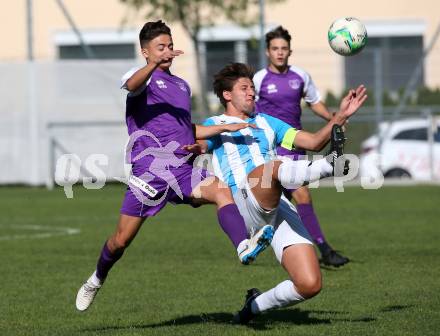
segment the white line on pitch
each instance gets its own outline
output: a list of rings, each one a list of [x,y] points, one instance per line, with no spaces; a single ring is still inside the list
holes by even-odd
[[[64,227],[53,227],[37,225],[0,225],[0,228],[8,228],[16,230],[24,230],[37,231],[32,234],[28,234],[8,235],[0,236],[0,241],[10,240],[25,239],[35,239],[48,238],[56,236],[80,234],[80,229]],[[50,231],[48,232],[37,232],[39,231]]]

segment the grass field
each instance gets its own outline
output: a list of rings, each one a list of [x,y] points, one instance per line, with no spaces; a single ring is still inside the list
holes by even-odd
[[[78,313],[73,305],[78,288],[94,269],[97,257],[104,241],[114,228],[124,188],[113,184],[97,191],[74,188],[75,198],[70,200],[65,198],[62,190],[48,191],[36,188],[0,188],[1,208],[0,231],[0,335],[325,335],[439,335],[440,326],[440,187],[389,187],[376,191],[348,188],[345,193],[336,193],[334,189],[324,188],[312,191],[317,211],[330,242],[354,260],[342,269],[322,269],[324,286],[320,295],[303,304],[262,315],[250,326],[230,325],[231,314],[241,308],[246,289],[256,286],[264,291],[287,277],[269,250],[249,267],[239,265],[232,246],[217,225],[214,208],[210,206],[195,210],[185,206],[169,206],[155,218],[148,221],[122,259],[111,272],[108,279],[91,308],[85,313]],[[80,230],[79,234],[59,235],[58,229],[67,227]]]

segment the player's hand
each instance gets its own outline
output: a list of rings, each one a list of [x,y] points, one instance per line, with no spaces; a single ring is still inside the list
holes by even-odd
[[[352,88],[342,100],[340,105],[340,109],[336,116],[343,119],[344,122],[358,110],[363,104],[367,98],[366,90],[365,86],[361,85],[354,90]]]
[[[149,61],[158,65],[163,63],[167,63],[171,61],[172,61],[173,58],[178,56],[184,53],[182,50],[168,50],[166,51],[157,57],[150,54]]]
[[[203,154],[206,152],[206,148],[200,144],[196,143],[198,144],[185,145],[181,148],[185,150],[186,150],[191,153],[198,155]]]
[[[227,132],[234,132],[248,127],[256,129],[258,129],[257,125],[249,123],[233,123],[235,124],[230,124],[224,125],[224,131]]]

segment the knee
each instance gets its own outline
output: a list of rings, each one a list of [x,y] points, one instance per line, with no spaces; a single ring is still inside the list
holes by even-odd
[[[110,250],[114,253],[121,253],[129,246],[131,241],[123,236],[123,235],[117,233],[109,239],[109,243],[108,246]]]
[[[215,200],[216,204],[221,205],[225,204],[234,203],[233,197],[231,192],[228,186],[223,183],[224,182],[219,181],[218,183],[217,190],[215,194]]]
[[[321,290],[322,286],[321,275],[319,274],[315,274],[307,277],[301,278],[303,279],[297,279],[300,281],[295,281],[295,286],[298,292],[304,299],[308,299],[313,297],[317,295]]]

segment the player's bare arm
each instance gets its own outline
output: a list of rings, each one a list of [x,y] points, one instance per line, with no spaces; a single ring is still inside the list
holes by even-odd
[[[296,148],[300,148],[313,151],[320,151],[327,143],[329,141],[332,128],[334,124],[344,125],[348,119],[350,117],[361,107],[367,98],[366,89],[362,84],[355,90],[350,90],[346,96],[343,99],[340,105],[340,109],[323,128],[314,133],[310,133],[305,131],[299,131],[295,138],[294,144]]]
[[[194,131],[197,142],[196,144],[191,144],[181,147],[189,152],[199,155],[205,153],[207,149],[207,143],[203,140],[224,132],[234,132],[248,127],[256,129],[258,127],[254,124],[246,123],[236,123],[234,124],[217,125],[207,126],[197,125],[193,124]]]
[[[258,127],[254,124],[242,122],[244,123],[238,123],[219,125],[207,126],[197,125],[193,125],[195,132],[195,139],[197,140],[206,139],[224,132],[234,132],[248,127],[256,129]]]
[[[149,63],[145,65],[145,66],[138,70],[127,80],[126,85],[127,90],[131,92],[135,91],[143,85],[151,76],[154,71],[157,67],[158,65],[154,63]]]
[[[180,50],[169,50],[158,56],[150,54],[147,64],[143,67],[137,71],[127,80],[126,84],[126,88],[131,92],[135,91],[149,79],[154,71],[161,63],[168,62],[175,57],[184,53]]]
[[[147,65],[135,72],[126,82],[126,88],[132,92],[140,88],[151,76],[156,69],[167,70],[171,65],[174,58],[184,53],[180,50],[175,50],[171,36],[163,34],[157,37],[153,40],[143,43],[141,51],[147,61]]]
[[[326,105],[321,101],[318,102],[314,104],[308,104],[311,110],[318,116],[328,121],[332,118],[332,114],[328,109]]]

